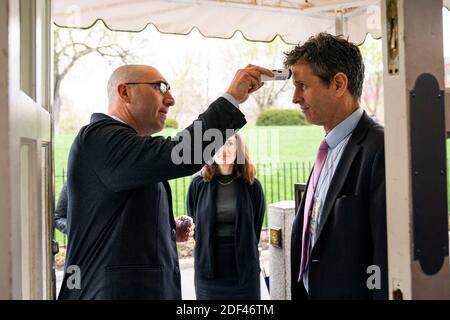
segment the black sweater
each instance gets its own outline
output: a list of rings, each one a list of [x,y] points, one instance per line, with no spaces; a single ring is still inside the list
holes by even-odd
[[[68,200],[67,187],[67,183],[64,183],[60,193],[58,202],[54,213],[55,227],[61,232],[65,234],[67,234],[67,212]]]
[[[167,180],[192,174],[200,170],[203,164],[175,164],[171,159],[172,150],[185,140],[193,151],[196,147],[202,152],[209,143],[204,142],[200,145],[194,145],[195,139],[174,141],[170,138],[143,136],[139,136],[134,129],[103,114],[94,114],[89,125],[82,128],[75,139],[70,152],[68,164],[68,208],[67,217],[68,243],[65,275],[59,299],[181,299],[181,287],[179,266],[176,248],[176,228],[172,210],[171,192]],[[227,128],[237,129],[242,127],[245,123],[244,115],[224,98],[218,98],[204,113],[199,116],[199,120],[203,127],[201,134],[211,128],[219,129],[224,135]],[[79,288],[69,287],[70,277],[69,266],[77,266],[81,273],[81,284]],[[190,136],[194,137],[194,126],[190,125],[186,130]]]
[[[260,272],[258,245],[265,212],[265,199],[263,190],[259,181],[256,179],[252,186],[237,179],[237,188],[235,241],[236,261],[239,280],[241,284],[251,277]],[[205,277],[210,278],[214,278],[214,240],[213,242],[215,228],[217,185],[217,181],[205,182],[202,177],[196,176],[192,181],[188,190],[187,203],[187,207],[188,215],[193,217],[195,225],[195,238],[196,242],[195,253],[195,271]]]

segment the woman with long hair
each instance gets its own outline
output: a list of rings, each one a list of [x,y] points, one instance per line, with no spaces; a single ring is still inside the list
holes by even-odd
[[[260,269],[258,245],[265,212],[265,197],[260,182],[255,178],[256,170],[250,159],[248,149],[240,135],[236,134],[227,140],[225,144],[215,155],[212,162],[204,166],[199,176],[194,177],[190,185],[187,198],[187,207],[188,215],[192,217],[196,226],[195,233],[195,287],[197,299],[201,300],[244,299],[256,300],[260,299]]]

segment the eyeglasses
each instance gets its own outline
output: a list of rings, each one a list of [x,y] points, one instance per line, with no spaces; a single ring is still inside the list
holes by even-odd
[[[124,83],[127,85],[136,85],[143,84],[152,85],[156,88],[164,95],[170,90],[170,85],[163,81],[158,81],[156,82],[134,82]]]

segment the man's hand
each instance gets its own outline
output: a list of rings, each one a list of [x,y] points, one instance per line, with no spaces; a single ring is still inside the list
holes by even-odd
[[[190,237],[193,237],[194,233],[195,225],[190,217],[186,216],[181,216],[176,219],[176,226],[177,242],[183,242],[188,241]]]
[[[252,65],[248,65],[246,68],[238,70],[227,91],[227,93],[234,97],[239,103],[245,102],[248,98],[250,94],[256,91],[262,87],[264,83],[261,80],[261,74],[264,74],[268,76],[273,77],[274,75],[271,70],[257,66]]]

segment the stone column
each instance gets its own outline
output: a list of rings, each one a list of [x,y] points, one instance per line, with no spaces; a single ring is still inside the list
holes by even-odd
[[[295,214],[295,201],[283,201],[269,205],[268,215],[269,233],[270,246],[269,250],[270,258],[270,262],[269,266],[270,270],[270,298],[273,300],[291,300],[290,277],[290,245],[292,225]]]

